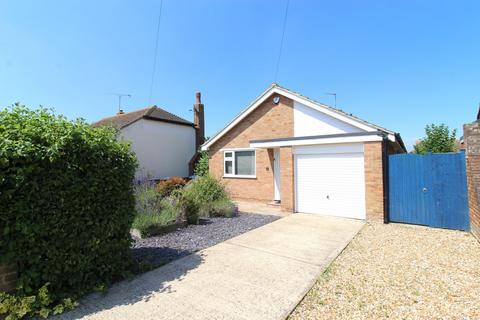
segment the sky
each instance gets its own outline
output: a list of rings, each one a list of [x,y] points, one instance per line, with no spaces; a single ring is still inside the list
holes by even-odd
[[[122,98],[122,110],[131,111],[155,104],[193,122],[192,107],[196,91],[201,91],[206,115],[206,136],[212,136],[273,82],[329,105],[334,105],[334,99],[327,92],[337,93],[337,107],[368,121],[400,133],[409,149],[415,141],[423,136],[425,124],[443,123],[458,130],[457,135],[462,135],[462,124],[475,120],[480,100],[480,1],[383,1],[322,1],[290,0],[282,52],[276,79],[275,74],[287,1],[249,0],[163,0],[152,94],[150,92],[160,0],[104,0],[100,1],[0,0],[0,108],[19,102],[32,108],[40,105],[52,108],[71,119],[80,118],[92,122],[118,112],[118,99],[113,93],[131,94],[132,98]]]

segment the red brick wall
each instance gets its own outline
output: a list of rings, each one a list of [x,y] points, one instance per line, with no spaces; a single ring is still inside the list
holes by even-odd
[[[210,159],[209,164],[211,173],[225,181],[232,197],[237,198],[265,201],[272,201],[274,196],[273,173],[273,152],[265,149],[257,149],[256,158],[256,178],[252,179],[228,178],[223,178],[224,166],[222,149],[235,148],[249,148],[250,140],[293,137],[293,101],[282,96],[278,105],[273,104],[273,96],[271,96],[251,113],[210,147],[209,154]],[[289,190],[288,181],[293,179],[293,162],[291,154],[291,148],[281,148],[280,154],[281,178],[282,191],[281,189],[282,203],[293,207],[291,198],[294,194],[283,194]]]
[[[364,142],[364,155],[365,177],[366,217],[369,220],[384,220],[384,203],[383,172],[382,146],[382,142]]]
[[[468,187],[468,196],[470,215],[471,231],[480,241],[480,122],[464,125],[464,138],[466,149],[466,163]]]
[[[294,157],[291,147],[285,147],[280,149],[281,176],[281,204],[282,210],[287,211],[294,211]]]

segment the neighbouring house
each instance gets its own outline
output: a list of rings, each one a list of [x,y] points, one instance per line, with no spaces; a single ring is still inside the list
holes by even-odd
[[[407,152],[399,134],[360,119],[342,111],[320,103],[275,84],[273,84],[251,103],[236,117],[202,146],[202,150],[208,150],[210,172],[224,181],[234,198],[259,201],[280,205],[284,211],[323,214],[360,219],[384,219],[386,200],[385,195],[387,180],[386,154]]]
[[[156,180],[163,179],[174,176],[186,177],[193,174],[193,166],[198,154],[199,147],[204,143],[204,106],[201,102],[201,93],[197,92],[193,110],[194,114],[194,123],[190,122],[159,107],[153,106],[130,112],[120,111],[117,115],[105,118],[91,125],[96,126],[112,125],[120,130],[120,137],[129,142],[138,159],[139,165],[136,175],[137,180],[147,179]]]

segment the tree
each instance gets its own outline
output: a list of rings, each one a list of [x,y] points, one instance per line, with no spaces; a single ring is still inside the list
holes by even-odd
[[[417,143],[414,147],[414,153],[420,154],[424,154],[430,152],[435,153],[456,152],[457,150],[455,143],[456,141],[456,129],[451,130],[444,124],[437,125],[433,124],[425,126],[425,132],[426,136]]]
[[[195,167],[194,172],[195,175],[199,176],[203,176],[209,173],[209,160],[208,153],[205,151],[200,151],[200,155]]]

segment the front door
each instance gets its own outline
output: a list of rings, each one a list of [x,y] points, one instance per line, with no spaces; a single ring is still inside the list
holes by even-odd
[[[274,201],[279,202],[281,201],[280,188],[280,150],[281,149],[278,148],[274,149]]]

